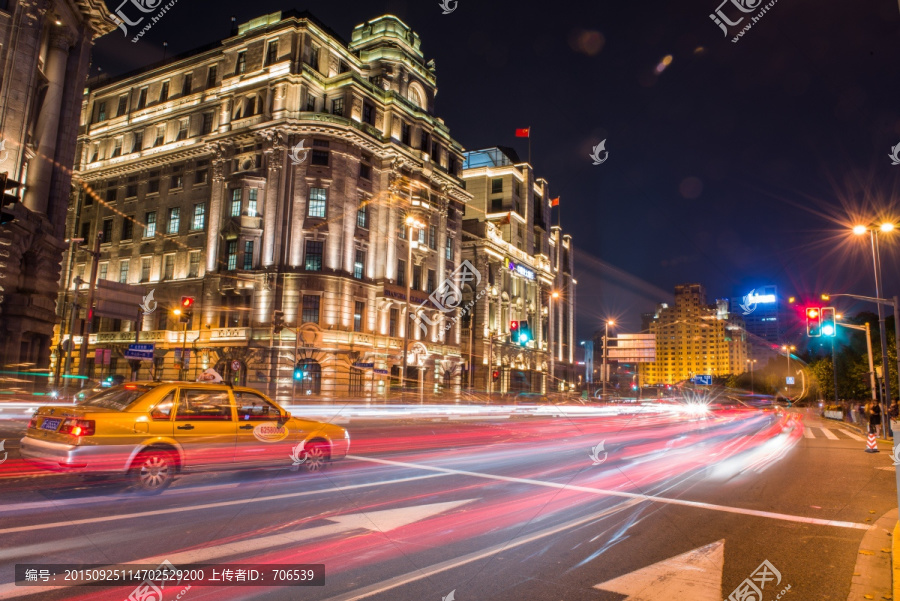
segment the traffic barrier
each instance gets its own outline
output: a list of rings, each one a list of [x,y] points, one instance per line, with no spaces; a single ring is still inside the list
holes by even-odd
[[[867,447],[865,452],[870,453],[878,453],[879,451],[877,447],[877,443],[875,434],[871,430],[868,434]]]

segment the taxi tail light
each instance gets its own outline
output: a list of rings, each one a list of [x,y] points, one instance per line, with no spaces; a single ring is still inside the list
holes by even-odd
[[[29,429],[36,428],[37,426],[37,418],[36,416],[32,416],[28,424],[27,428]]]
[[[95,432],[95,420],[85,420],[68,418],[63,422],[58,431],[59,433],[68,434],[75,436],[92,436]]]

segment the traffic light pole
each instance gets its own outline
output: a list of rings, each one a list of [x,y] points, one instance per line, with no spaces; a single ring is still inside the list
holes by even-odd
[[[102,232],[98,232],[96,236],[94,247],[91,253],[92,257],[92,263],[87,301],[85,306],[86,310],[86,317],[83,328],[82,341],[79,356],[79,375],[86,376],[86,362],[89,339],[91,333],[93,314],[93,302],[99,264],[100,250],[100,246],[102,239]]]

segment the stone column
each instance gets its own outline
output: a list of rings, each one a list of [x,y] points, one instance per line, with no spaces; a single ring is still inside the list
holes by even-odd
[[[224,150],[221,146],[216,149],[217,156],[212,162],[213,173],[209,214],[209,220],[207,226],[207,273],[212,273],[218,271],[217,264],[219,245],[219,237],[222,227],[222,217],[225,192],[225,161]]]
[[[35,212],[47,214],[50,186],[55,166],[56,146],[58,136],[69,48],[74,44],[74,39],[68,31],[63,30],[54,32],[50,35],[45,72],[48,82],[48,86],[37,124],[38,154],[30,163],[27,175],[27,185],[24,203],[27,208]]]

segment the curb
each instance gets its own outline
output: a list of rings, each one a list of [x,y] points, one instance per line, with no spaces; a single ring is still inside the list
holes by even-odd
[[[893,599],[900,599],[900,521],[894,525],[892,540],[892,583]]]
[[[857,601],[898,598],[895,593],[898,582],[897,572],[900,567],[900,546],[897,541],[900,531],[900,523],[898,523],[898,508],[889,511],[879,518],[865,533],[860,544],[847,601]],[[894,593],[892,598],[892,588]]]

